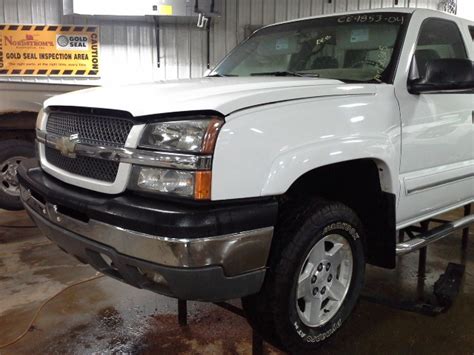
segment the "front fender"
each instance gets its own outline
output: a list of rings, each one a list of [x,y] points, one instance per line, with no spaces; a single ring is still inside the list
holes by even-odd
[[[281,195],[303,174],[319,167],[350,160],[365,158],[374,159],[382,169],[381,173],[382,189],[398,195],[398,173],[400,158],[401,128],[399,108],[394,95],[393,86],[382,84],[369,84],[375,87],[374,94],[362,94],[331,97],[319,97],[258,107],[234,113],[227,117],[217,141],[213,165],[212,200],[219,200]]]

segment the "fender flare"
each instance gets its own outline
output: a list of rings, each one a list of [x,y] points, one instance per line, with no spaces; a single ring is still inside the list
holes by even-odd
[[[345,138],[327,141],[323,144],[312,144],[296,148],[286,152],[276,157],[262,187],[261,195],[280,195],[289,190],[293,183],[306,173],[325,166],[362,159],[371,159],[376,163],[379,169],[379,174],[382,191],[394,194],[398,197],[399,191],[399,184],[395,168],[399,162],[397,157],[399,156],[395,146],[389,141],[388,137],[359,137],[355,138]]]

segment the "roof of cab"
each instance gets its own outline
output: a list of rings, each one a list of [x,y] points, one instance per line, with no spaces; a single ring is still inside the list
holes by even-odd
[[[438,15],[442,14],[444,18],[446,16],[451,16],[455,18],[464,20],[470,22],[469,20],[465,20],[460,17],[437,10],[420,8],[390,7],[392,8],[387,8],[371,9],[350,11],[337,13],[328,14],[312,16],[303,18],[295,19],[291,20],[268,25],[263,28],[289,23],[314,19],[321,18],[340,16],[351,14],[361,14],[376,13],[385,12],[402,13],[406,13],[411,14],[415,12],[420,13],[426,13],[426,15]]]

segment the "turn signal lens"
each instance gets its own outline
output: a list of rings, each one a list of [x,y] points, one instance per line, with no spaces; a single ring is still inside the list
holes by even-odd
[[[194,198],[197,200],[210,200],[211,198],[212,173],[209,171],[204,171],[202,172],[196,172],[195,175]]]
[[[205,135],[203,141],[202,148],[201,152],[207,154],[212,154],[214,151],[215,146],[220,128],[222,127],[223,121],[216,117],[210,121]]]

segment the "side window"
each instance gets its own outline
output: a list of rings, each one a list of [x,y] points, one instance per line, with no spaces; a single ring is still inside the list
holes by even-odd
[[[415,54],[418,70],[421,77],[424,77],[426,70],[426,66],[429,61],[439,59],[468,59],[466,49],[459,29],[456,23],[451,21],[440,19],[431,18],[426,20],[423,24],[421,28]]]
[[[474,43],[474,26],[469,26],[469,30],[472,38]]]

